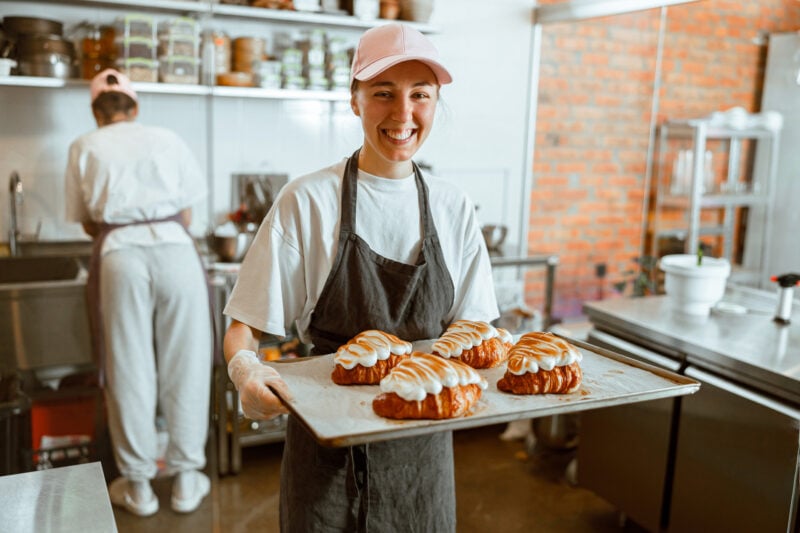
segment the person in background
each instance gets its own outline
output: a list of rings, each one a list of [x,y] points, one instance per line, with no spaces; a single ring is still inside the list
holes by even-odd
[[[104,385],[108,423],[115,460],[121,475],[108,485],[111,502],[143,517],[157,512],[160,504],[149,483],[157,475],[157,411],[163,414],[169,439],[165,457],[168,473],[174,474],[171,505],[176,512],[193,512],[210,490],[210,480],[201,471],[206,465],[205,448],[208,428],[212,343],[211,317],[204,269],[187,229],[191,219],[191,206],[206,197],[206,185],[202,172],[186,144],[171,130],[137,124],[138,98],[127,76],[110,68],[98,74],[90,83],[91,107],[98,129],[82,135],[71,144],[65,179],[67,220],[79,222],[94,241],[88,292],[95,355]]]
[[[365,329],[380,329],[409,341],[436,338],[456,319],[493,321],[498,315],[489,259],[472,202],[454,184],[423,174],[412,160],[432,130],[441,85],[451,83],[451,75],[439,61],[437,50],[425,36],[407,25],[391,24],[367,30],[360,40],[352,62],[351,107],[363,128],[363,144],[350,158],[286,184],[262,224],[242,264],[238,280],[224,311],[232,320],[223,342],[229,375],[238,390],[245,416],[256,419],[270,418],[286,411],[269,387],[290,396],[291,392],[276,371],[260,362],[257,353],[261,332],[282,336],[295,322],[302,342],[313,344],[312,355],[328,354]],[[294,417],[289,416],[281,470],[280,513],[281,531],[455,531],[455,494],[451,431],[343,448],[322,448]]]

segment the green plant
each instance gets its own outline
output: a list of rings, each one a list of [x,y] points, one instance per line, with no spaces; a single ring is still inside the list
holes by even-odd
[[[630,296],[636,297],[640,297],[652,294],[657,294],[658,291],[654,273],[656,268],[657,259],[651,256],[633,257],[633,261],[639,269],[625,270],[622,274],[625,278],[613,284],[614,288],[621,294],[626,294],[629,286]]]

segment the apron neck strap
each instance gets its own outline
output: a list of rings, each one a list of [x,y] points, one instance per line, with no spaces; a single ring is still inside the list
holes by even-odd
[[[358,171],[358,160],[361,149],[359,147],[348,160],[345,167],[343,179],[341,202],[340,233],[355,233]],[[437,233],[430,210],[427,186],[424,181],[418,165],[412,161],[418,195],[418,200],[423,224],[423,239],[436,237]]]

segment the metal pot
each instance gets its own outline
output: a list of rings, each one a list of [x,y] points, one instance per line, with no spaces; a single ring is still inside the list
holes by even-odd
[[[14,36],[26,34],[40,34],[63,35],[63,23],[61,22],[42,18],[15,16],[5,16],[2,23],[3,29],[6,34],[10,36]]]
[[[241,232],[234,236],[224,236],[212,234],[207,236],[207,241],[209,249],[215,253],[222,262],[238,262],[243,259],[255,235],[253,232]]]
[[[13,39],[0,25],[0,58],[10,58],[14,52],[15,44]]]
[[[75,47],[73,42],[64,39],[58,35],[20,35],[16,43],[18,58],[23,59],[28,59],[28,56],[45,53],[55,53],[67,55],[71,57],[75,57]]]
[[[503,243],[507,235],[508,230],[507,226],[501,225],[484,225],[481,229],[487,247],[489,251],[497,251]]]
[[[77,67],[69,57],[59,54],[40,54],[18,62],[17,73],[24,76],[48,77],[64,79],[74,78],[78,75]]]

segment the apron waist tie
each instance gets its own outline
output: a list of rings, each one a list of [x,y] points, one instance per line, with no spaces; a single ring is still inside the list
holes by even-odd
[[[359,497],[358,522],[358,531],[361,533],[368,533],[369,493],[369,469],[368,444],[363,445],[353,446],[349,448],[352,472],[354,478],[356,490]]]

